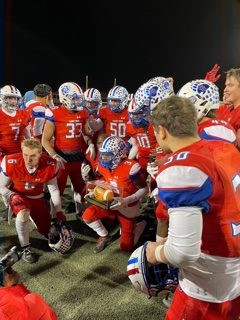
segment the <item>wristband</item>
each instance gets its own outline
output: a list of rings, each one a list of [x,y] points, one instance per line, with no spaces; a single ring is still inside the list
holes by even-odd
[[[156,260],[160,263],[164,263],[162,259],[162,254],[161,254],[163,249],[161,249],[165,246],[164,245],[160,245],[156,247],[155,252],[155,256]]]

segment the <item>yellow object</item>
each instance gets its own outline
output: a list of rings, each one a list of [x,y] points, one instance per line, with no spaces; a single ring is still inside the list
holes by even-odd
[[[96,186],[93,191],[94,197],[97,199],[95,200],[102,201],[109,201],[113,200],[114,196],[113,192],[112,191],[112,190],[102,188],[98,186]]]

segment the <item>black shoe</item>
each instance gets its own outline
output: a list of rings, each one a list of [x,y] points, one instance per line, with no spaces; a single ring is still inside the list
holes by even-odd
[[[104,250],[105,247],[111,243],[111,237],[112,236],[108,235],[105,237],[99,237],[97,243],[97,244],[93,251],[94,253],[98,253]]]
[[[23,249],[22,252],[22,259],[28,263],[31,263],[29,264],[37,262],[38,259],[35,253],[32,252],[30,247],[27,247]]]

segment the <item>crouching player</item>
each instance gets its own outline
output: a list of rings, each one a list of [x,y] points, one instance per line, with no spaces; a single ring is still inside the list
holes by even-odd
[[[140,214],[139,207],[139,200],[146,194],[148,190],[145,179],[143,177],[139,163],[134,160],[128,160],[126,153],[126,145],[123,139],[116,136],[110,136],[104,140],[99,151],[98,171],[106,182],[111,186],[115,196],[113,204],[111,205],[109,209],[104,209],[94,205],[89,206],[84,212],[82,217],[86,224],[96,232],[99,236],[97,244],[94,250],[94,254],[102,251],[111,240],[107,230],[102,223],[100,219],[116,216],[120,222],[121,228],[120,246],[123,251],[131,251],[137,242],[146,224],[145,219],[138,223],[137,222],[137,218]],[[143,227],[141,229],[139,224]]]
[[[23,252],[22,259],[29,263],[37,262],[36,255],[30,250],[29,233],[29,219],[31,218],[37,227],[38,231],[43,235],[47,237],[51,226],[51,219],[50,210],[43,196],[43,185],[46,184],[51,195],[52,207],[52,216],[62,221],[66,220],[64,213],[62,211],[61,200],[56,178],[58,169],[57,161],[47,156],[42,154],[42,146],[37,140],[31,139],[26,139],[21,143],[22,152],[4,156],[1,164],[0,183],[0,192],[7,200],[11,210],[9,216],[16,215],[16,229],[21,247]]]

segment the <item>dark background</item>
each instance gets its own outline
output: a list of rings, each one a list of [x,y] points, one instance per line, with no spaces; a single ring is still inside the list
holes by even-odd
[[[217,62],[221,67],[222,76],[218,84],[222,90],[225,78],[223,73],[232,67],[240,67],[240,2],[235,0],[169,1],[153,0],[143,0],[144,5],[135,0],[109,1],[74,1],[36,0],[32,1],[8,0],[3,2],[4,6],[3,41],[3,84],[12,84],[18,87],[22,93],[33,88],[34,84],[44,82],[49,83],[55,91],[64,81],[73,81],[84,87],[86,83],[86,74],[89,80],[88,86],[97,88],[103,92],[107,92],[114,84],[115,77],[117,84],[125,86],[129,92],[134,92],[144,82],[153,76],[173,76],[175,81],[174,85],[176,91],[185,83],[190,80],[204,77],[205,73]]]

